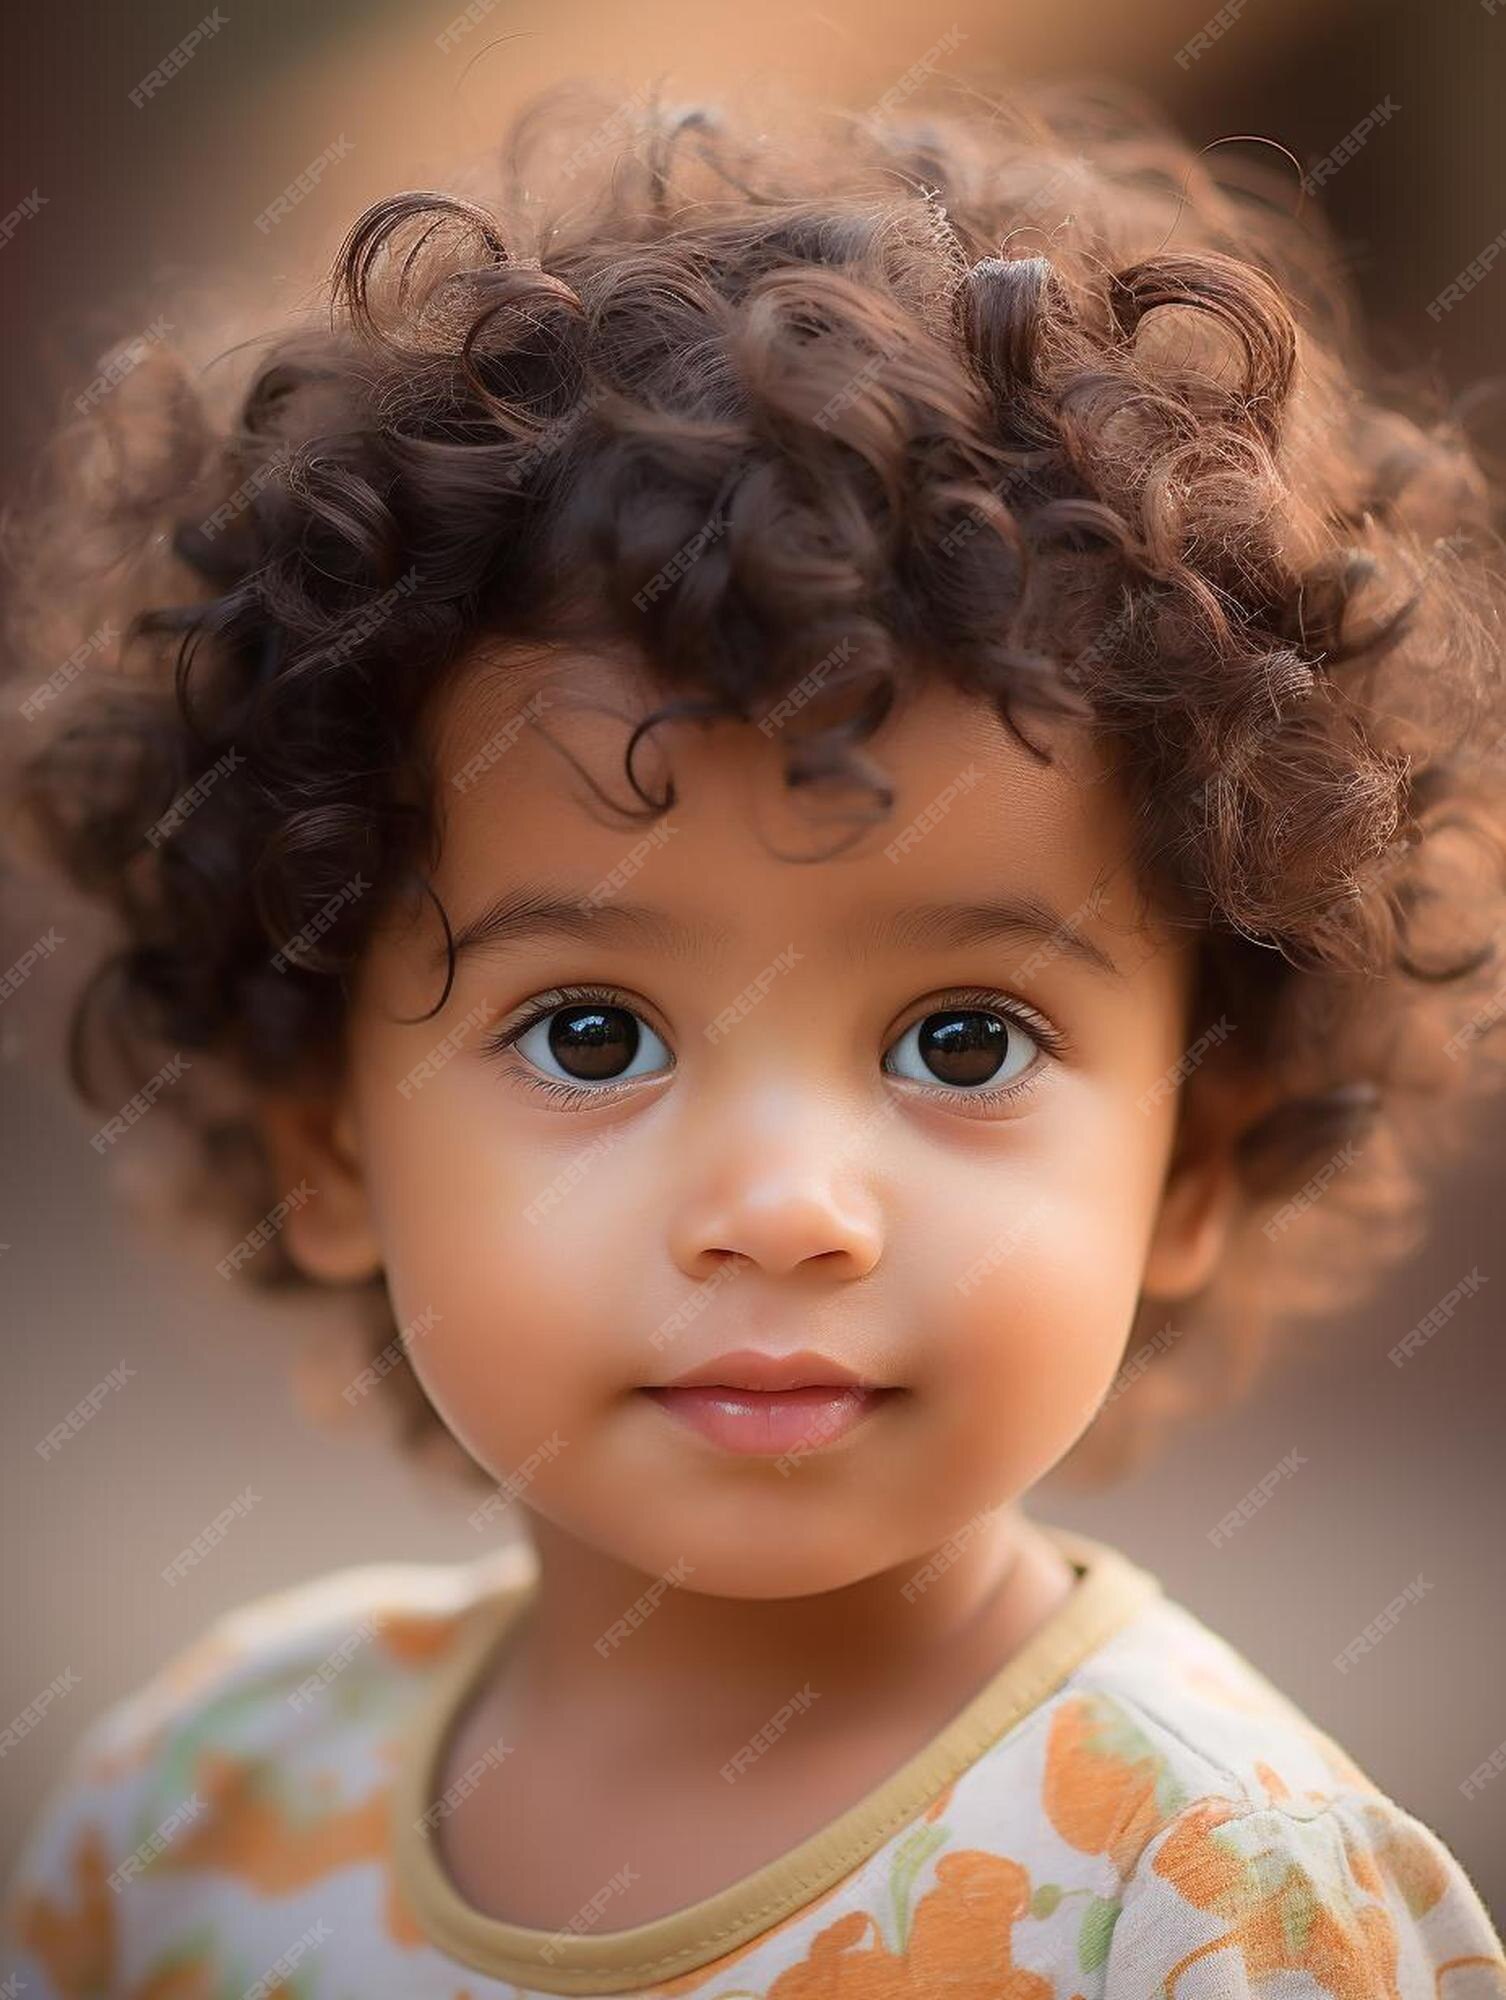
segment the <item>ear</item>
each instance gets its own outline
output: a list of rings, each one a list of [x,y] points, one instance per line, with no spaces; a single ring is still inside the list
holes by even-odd
[[[259,1120],[278,1190],[307,1186],[308,1199],[291,1209],[283,1226],[288,1253],[305,1276],[331,1283],[355,1282],[380,1274],[383,1261],[364,1182],[353,1122],[343,1096],[326,1091],[264,1097],[259,1107]]]
[[[1167,1303],[1191,1298],[1210,1281],[1220,1261],[1238,1209],[1240,1193],[1234,1150],[1238,1134],[1255,1110],[1262,1086],[1219,1076],[1210,1065],[1185,1085],[1174,1141],[1142,1279],[1142,1294],[1156,1302]]]

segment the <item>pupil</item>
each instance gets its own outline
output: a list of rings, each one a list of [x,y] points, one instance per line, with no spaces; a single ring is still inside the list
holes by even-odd
[[[928,1016],[919,1038],[922,1055],[944,1082],[960,1085],[974,1085],[988,1082],[997,1073],[1007,1049],[1008,1027],[998,1016],[973,1009]]]
[[[564,1068],[582,1079],[613,1078],[629,1065],[636,1052],[639,1038],[636,1019],[623,1008],[596,1005],[579,1005],[559,1010],[553,1018],[549,1032],[549,1046]]]

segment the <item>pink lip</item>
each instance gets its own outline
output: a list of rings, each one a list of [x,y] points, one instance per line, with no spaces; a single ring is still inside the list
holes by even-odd
[[[897,1392],[893,1389],[814,1385],[773,1391],[707,1385],[645,1389],[644,1393],[673,1416],[722,1449],[741,1454],[782,1455],[802,1446],[814,1450],[843,1436]]]
[[[882,1385],[864,1382],[855,1371],[819,1352],[805,1350],[782,1356],[746,1349],[720,1355],[683,1373],[661,1387],[672,1389],[709,1386],[743,1390],[780,1391],[817,1387],[828,1389],[860,1387],[875,1388]]]

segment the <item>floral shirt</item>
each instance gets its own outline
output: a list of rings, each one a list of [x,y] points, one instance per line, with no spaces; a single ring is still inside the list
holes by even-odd
[[[1077,1572],[1076,1589],[923,1750],[798,1846],[712,1895],[645,1923],[612,1928],[612,1881],[556,1931],[505,1922],[465,1903],[440,1863],[434,1829],[467,1788],[502,1779],[476,1765],[436,1798],[430,1781],[446,1731],[530,1596],[536,1569],[527,1543],[456,1565],[371,1566],[344,1571],[240,1608],[87,1730],[26,1843],[0,1922],[0,1994],[12,2000],[526,2000],[531,1994],[688,1995],[707,2000],[1484,2000],[1506,1996],[1506,1955],[1471,1879],[1435,1834],[1377,1788],[1337,1745],[1149,1575],[1107,1544],[1048,1526]]]

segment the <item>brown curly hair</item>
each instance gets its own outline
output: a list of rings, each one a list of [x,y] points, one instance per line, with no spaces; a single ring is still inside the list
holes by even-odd
[[[172,1050],[196,1055],[187,1081],[162,1095],[193,1151],[181,1198],[246,1226],[277,1198],[256,1120],[257,1091],[291,1088],[337,1058],[349,975],[389,894],[429,879],[437,831],[421,726],[464,663],[493,641],[628,645],[668,698],[663,715],[717,712],[754,720],[838,647],[856,715],[785,744],[791,785],[859,772],[888,799],[860,745],[916,676],[937,673],[989,702],[1037,756],[1016,714],[1074,714],[1107,746],[1133,809],[1140,877],[1202,943],[1195,1034],[1232,1016],[1239,1032],[1201,1070],[1238,1069],[1262,1094],[1237,1138],[1242,1228],[1183,1329],[1132,1339],[1122,1381],[1071,1461],[1102,1476],[1129,1466],[1168,1417],[1242,1392],[1282,1323],[1357,1294],[1418,1239],[1424,1182],[1492,1071],[1504,862],[1496,493],[1463,432],[1416,387],[1376,380],[1326,232],[1264,160],[1195,154],[1138,98],[1109,86],[1054,87],[856,117],[797,104],[754,118],[723,106],[620,105],[572,83],[531,102],[483,167],[368,208],[341,246],[326,314],[230,349],[231,375],[212,375],[163,340],[57,439],[51,480],[10,524],[13,651],[23,673],[73,659],[101,617],[124,636],[33,690],[14,787],[30,842],[115,915],[122,933],[75,1005],[70,1063],[79,1091],[116,1106],[91,1069],[105,1042],[138,1083]],[[359,1331],[415,1446],[443,1435],[403,1358],[381,1280],[354,1288]],[[672,591],[644,588],[712,520],[719,531]],[[253,1283],[304,1283],[275,1240],[246,1267]],[[279,967],[268,959],[314,919],[320,936]]]

